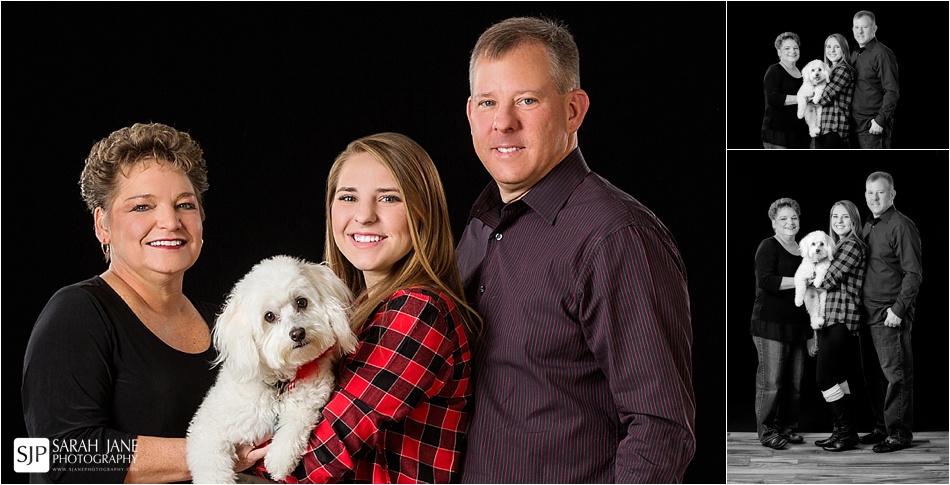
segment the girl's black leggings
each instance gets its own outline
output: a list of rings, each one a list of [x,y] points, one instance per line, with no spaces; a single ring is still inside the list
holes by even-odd
[[[816,372],[816,381],[820,390],[825,391],[842,382],[847,380],[848,363],[845,358],[851,353],[847,350],[852,343],[853,335],[845,324],[839,323],[824,327],[819,330],[819,347],[817,355]]]

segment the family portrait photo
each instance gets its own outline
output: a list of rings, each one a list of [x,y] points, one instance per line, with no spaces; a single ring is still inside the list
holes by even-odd
[[[948,149],[948,117],[932,115],[949,104],[945,76],[934,73],[945,71],[945,62],[934,59],[935,49],[943,49],[947,33],[943,20],[949,14],[947,2],[916,1],[896,3],[892,2],[804,1],[791,4],[777,2],[727,1],[728,102],[727,147],[731,149],[793,148],[852,149],[863,147],[906,149]]]
[[[801,170],[800,154],[789,152],[765,163],[752,151],[729,151],[729,181],[740,174],[748,185],[741,188],[730,182],[728,238],[727,483],[891,483],[902,480],[917,483],[943,483],[947,470],[947,384],[945,308],[947,253],[942,227],[933,214],[941,212],[947,176],[948,152],[930,150],[898,151],[876,150],[861,158],[830,157],[838,152],[819,152],[813,161],[820,171]]]
[[[15,376],[3,433],[2,483],[71,481],[85,483],[283,480],[393,482],[724,482],[725,349],[725,229],[697,218],[725,212],[726,50],[726,2],[402,2],[68,3],[5,2],[2,9],[9,34],[4,55],[4,174],[7,178],[6,228],[17,228],[19,243],[5,246],[9,269],[19,259],[16,282],[7,271],[4,349]],[[683,140],[684,113],[706,127]],[[706,96],[684,71],[707,74]]]

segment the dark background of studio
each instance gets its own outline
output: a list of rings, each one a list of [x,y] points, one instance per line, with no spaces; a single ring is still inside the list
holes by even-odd
[[[396,131],[410,136],[428,150],[440,171],[447,194],[454,236],[459,238],[472,203],[490,179],[473,150],[464,108],[468,92],[468,56],[479,34],[491,24],[509,16],[541,14],[565,21],[578,40],[583,84],[592,104],[578,136],[590,167],[652,209],[677,238],[688,272],[694,333],[693,378],[697,403],[697,452],[684,478],[693,483],[724,483],[725,455],[722,443],[724,400],[724,229],[712,221],[724,212],[725,2],[584,3],[341,3],[329,8],[324,4],[239,2],[196,4],[189,2],[3,3],[3,173],[6,177],[7,277],[4,284],[4,362],[19,374],[31,327],[49,297],[58,289],[106,270],[77,182],[86,155],[95,141],[134,122],[161,122],[189,132],[205,149],[211,187],[205,196],[204,252],[184,278],[188,295],[219,302],[240,277],[262,258],[282,253],[319,261],[323,256],[325,179],[332,161],[350,140],[375,132]],[[3,441],[8,458],[15,437],[26,437],[22,418],[4,422]],[[3,411],[22,416],[17,380],[10,383]],[[26,482],[7,460],[3,466],[3,483]]]
[[[750,150],[729,150],[727,163],[729,184],[728,204],[728,383],[728,431],[733,432],[755,432],[755,387],[757,356],[750,332],[750,320],[755,295],[754,256],[760,242],[774,235],[767,212],[772,202],[783,197],[795,199],[802,209],[797,241],[813,230],[829,231],[830,212],[834,203],[844,199],[852,201],[860,211],[863,223],[871,216],[863,194],[867,176],[878,170],[888,171],[894,178],[896,194],[893,205],[915,223],[921,236],[923,277],[918,296],[911,339],[914,351],[914,431],[946,431],[948,427],[947,304],[948,282],[946,271],[948,264],[946,210],[948,151],[906,151],[864,150],[861,157],[842,157],[838,151],[819,150],[804,164],[801,160],[801,151],[770,151],[778,155],[763,161],[761,152]],[[831,433],[832,417],[815,382],[815,358],[807,357],[801,387],[801,409],[800,432]],[[873,426],[855,338],[847,356],[850,387],[857,416],[859,435],[869,433]]]
[[[878,26],[876,38],[893,51],[898,63],[899,92],[892,143],[894,148],[911,149],[946,149],[948,145],[948,118],[942,115],[948,104],[946,48],[948,32],[947,21],[950,3],[942,1],[869,2],[831,1],[809,2],[731,1],[727,3],[728,109],[728,148],[737,149],[749,148],[762,149],[761,129],[764,112],[763,78],[769,66],[779,62],[774,45],[777,35],[787,31],[795,32],[801,39],[800,58],[796,65],[801,69],[811,60],[824,58],[824,41],[830,34],[839,33],[846,39],[852,52],[858,48],[851,29],[853,15],[861,10],[870,10],[875,14]]]

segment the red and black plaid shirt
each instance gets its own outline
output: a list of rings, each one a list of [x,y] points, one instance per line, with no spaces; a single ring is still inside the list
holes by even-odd
[[[856,333],[860,325],[860,314],[862,290],[866,272],[866,250],[861,244],[852,238],[842,240],[833,260],[820,287],[822,289],[828,290],[825,308],[826,325],[844,323],[852,333]]]
[[[355,352],[344,359],[338,384],[323,412],[323,418],[313,432],[301,464],[287,482],[325,482],[348,481],[381,483],[414,482],[446,483],[459,481],[462,448],[468,428],[470,403],[472,397],[470,353],[462,319],[452,300],[442,294],[421,287],[397,291],[383,302],[359,332],[360,343]]]

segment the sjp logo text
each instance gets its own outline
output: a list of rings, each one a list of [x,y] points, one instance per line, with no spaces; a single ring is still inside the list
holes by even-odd
[[[47,473],[50,469],[50,442],[48,438],[16,438],[14,441],[14,471],[18,473]]]

